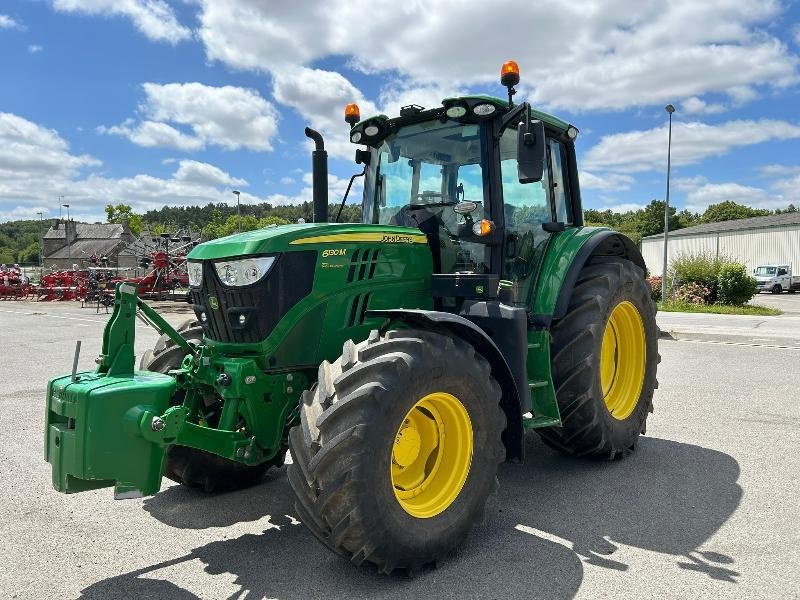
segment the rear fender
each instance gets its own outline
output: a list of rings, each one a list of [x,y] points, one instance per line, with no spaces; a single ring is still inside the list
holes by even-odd
[[[623,234],[606,228],[580,227],[553,236],[544,259],[534,304],[533,313],[549,325],[549,321],[561,318],[566,314],[571,296],[581,270],[592,256],[618,256],[631,261],[644,271],[646,267],[642,255],[632,240]]]

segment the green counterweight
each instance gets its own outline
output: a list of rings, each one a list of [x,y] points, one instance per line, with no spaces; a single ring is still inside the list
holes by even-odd
[[[54,487],[61,492],[70,493],[114,485],[117,498],[155,494],[160,488],[166,448],[171,444],[197,448],[243,464],[258,464],[275,456],[285,444],[285,436],[301,392],[310,384],[304,372],[265,374],[253,358],[216,356],[212,348],[194,349],[155,312],[137,298],[135,286],[123,283],[117,287],[114,312],[107,325],[97,371],[56,378],[48,383],[45,457],[52,465]],[[186,350],[184,365],[169,375],[134,370],[135,319],[138,309],[145,320]],[[217,428],[200,425],[199,402],[202,396],[215,393],[224,399],[225,412]],[[239,427],[239,415],[244,415],[249,426],[247,433]],[[183,400],[175,403],[179,389]]]

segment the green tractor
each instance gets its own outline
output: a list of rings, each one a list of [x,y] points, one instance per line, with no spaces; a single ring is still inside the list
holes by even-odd
[[[361,120],[354,104],[345,113],[364,179],[362,224],[339,224],[328,220],[327,157],[320,134],[305,130],[317,144],[313,154],[314,223],[270,227],[200,244],[187,257],[195,319],[175,329],[138,298],[133,284],[119,284],[96,370],[52,379],[47,390],[46,455],[57,491],[69,493],[113,485],[117,498],[157,494],[163,477],[208,491],[254,485],[292,449],[288,473],[300,519],[323,544],[357,564],[372,562],[383,572],[415,570],[440,560],[460,544],[482,514],[502,461],[523,461],[525,430],[536,429],[545,444],[569,455],[617,459],[632,451],[651,411],[658,359],[655,311],[639,251],[628,238],[608,229],[584,227],[574,146],[578,131],[574,126],[512,100],[520,73],[512,60],[500,72],[509,97],[470,96],[445,99],[440,107],[405,106],[395,118],[380,115]],[[134,323],[137,315],[163,334],[134,369]]]

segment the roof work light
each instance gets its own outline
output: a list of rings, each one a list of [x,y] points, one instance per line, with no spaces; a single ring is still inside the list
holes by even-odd
[[[345,121],[352,126],[353,126],[360,121],[360,109],[356,103],[350,103],[345,106]]]
[[[518,63],[512,60],[504,62],[501,68],[501,84],[507,87],[512,87],[518,84],[520,80],[520,73]]]

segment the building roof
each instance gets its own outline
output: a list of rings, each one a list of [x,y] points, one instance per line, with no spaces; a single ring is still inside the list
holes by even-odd
[[[763,228],[792,225],[800,225],[800,212],[788,213],[710,223],[684,228],[669,232],[669,237],[693,235]],[[662,233],[643,238],[643,239],[664,238]]]
[[[113,251],[123,240],[111,238],[113,239],[78,239],[68,246],[65,245],[43,259],[46,261],[52,259],[66,259],[71,256],[73,260],[86,259],[90,258],[94,254],[98,256],[107,255]]]
[[[119,239],[124,232],[124,227],[120,224],[112,224],[96,223],[92,224],[80,223],[75,223],[76,233],[77,239]],[[44,235],[44,239],[65,239],[65,224],[61,223],[58,229],[50,228]]]

